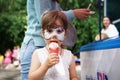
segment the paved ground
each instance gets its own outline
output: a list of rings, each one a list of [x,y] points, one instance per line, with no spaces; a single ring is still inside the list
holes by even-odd
[[[20,71],[18,70],[0,70],[0,80],[20,80]],[[80,66],[77,66],[76,68],[79,79],[80,80]]]
[[[20,80],[20,71],[18,70],[0,70],[0,80]]]

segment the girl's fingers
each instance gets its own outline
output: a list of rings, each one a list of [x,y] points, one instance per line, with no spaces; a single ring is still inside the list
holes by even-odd
[[[57,64],[59,61],[59,57],[55,54],[51,54],[50,57],[50,64],[53,65]]]

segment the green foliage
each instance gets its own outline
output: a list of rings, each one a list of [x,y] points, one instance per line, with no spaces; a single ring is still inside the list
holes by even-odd
[[[97,18],[93,17],[95,16],[91,16],[86,20],[74,20],[73,22],[76,26],[78,37],[76,44],[74,47],[74,49],[72,51],[74,52],[79,51],[80,47],[84,45],[93,41],[94,41],[95,37],[98,32],[98,25],[97,27],[98,22]]]
[[[2,9],[0,9],[1,14],[0,19],[0,27],[1,25],[0,34],[0,43],[1,41],[0,49],[0,53],[4,54],[2,53],[4,53],[6,49],[10,48],[10,49],[14,48],[12,47],[16,45],[21,45],[22,39],[23,41],[24,34],[26,23],[26,15],[25,4],[23,3],[19,3],[23,1],[24,2],[26,1],[20,0],[8,0],[8,2],[4,0],[1,0],[2,3],[0,5],[1,6],[4,4],[5,7],[2,7]]]
[[[20,45],[23,39],[25,30],[27,25],[26,18],[26,0],[0,0],[0,27],[1,25],[0,32],[0,44],[1,42],[0,49],[0,53],[2,53],[3,54],[7,48],[13,48],[14,45]],[[94,0],[94,3],[93,0],[61,0],[61,2],[60,3],[64,11],[65,10],[79,8],[87,8],[90,2],[91,4],[92,2],[91,10],[95,11],[97,13],[93,15],[92,15],[86,20],[73,20],[73,24],[75,24],[77,31],[78,36],[78,40],[76,42],[75,46],[71,48],[72,52],[78,52],[81,46],[93,41],[94,41],[94,38],[98,32],[98,21],[97,4],[97,0]]]
[[[81,49],[79,48],[84,45],[93,41],[94,41],[96,34],[98,34],[98,20],[97,5],[97,1],[92,2],[94,1],[92,0],[62,0],[61,3],[62,8],[65,10],[79,8],[87,8],[90,2],[92,4],[91,9],[92,10],[96,12],[94,15],[88,16],[90,17],[86,20],[75,20],[77,19],[73,20],[73,24],[74,24],[77,30],[78,38],[74,47],[71,48],[72,52],[77,52]]]

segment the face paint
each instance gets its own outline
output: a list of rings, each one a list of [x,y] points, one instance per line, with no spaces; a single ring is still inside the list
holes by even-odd
[[[49,39],[53,37],[54,36],[56,36],[58,40],[63,41],[65,36],[65,30],[60,27],[57,27],[59,28],[45,30],[44,33],[44,37],[45,39]]]

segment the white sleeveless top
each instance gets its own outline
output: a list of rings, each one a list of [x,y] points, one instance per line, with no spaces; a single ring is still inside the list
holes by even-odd
[[[69,71],[69,67],[72,61],[72,58],[73,54],[71,53],[72,52],[66,49],[64,49],[63,52],[64,52],[62,56],[61,55],[61,60],[62,60],[65,72],[65,75],[59,75],[55,68],[55,66],[53,66],[50,68],[49,68],[44,77],[43,80],[70,80]],[[38,56],[41,64],[43,64],[46,60],[49,54],[48,50],[44,47],[44,48],[37,49],[35,52]]]

